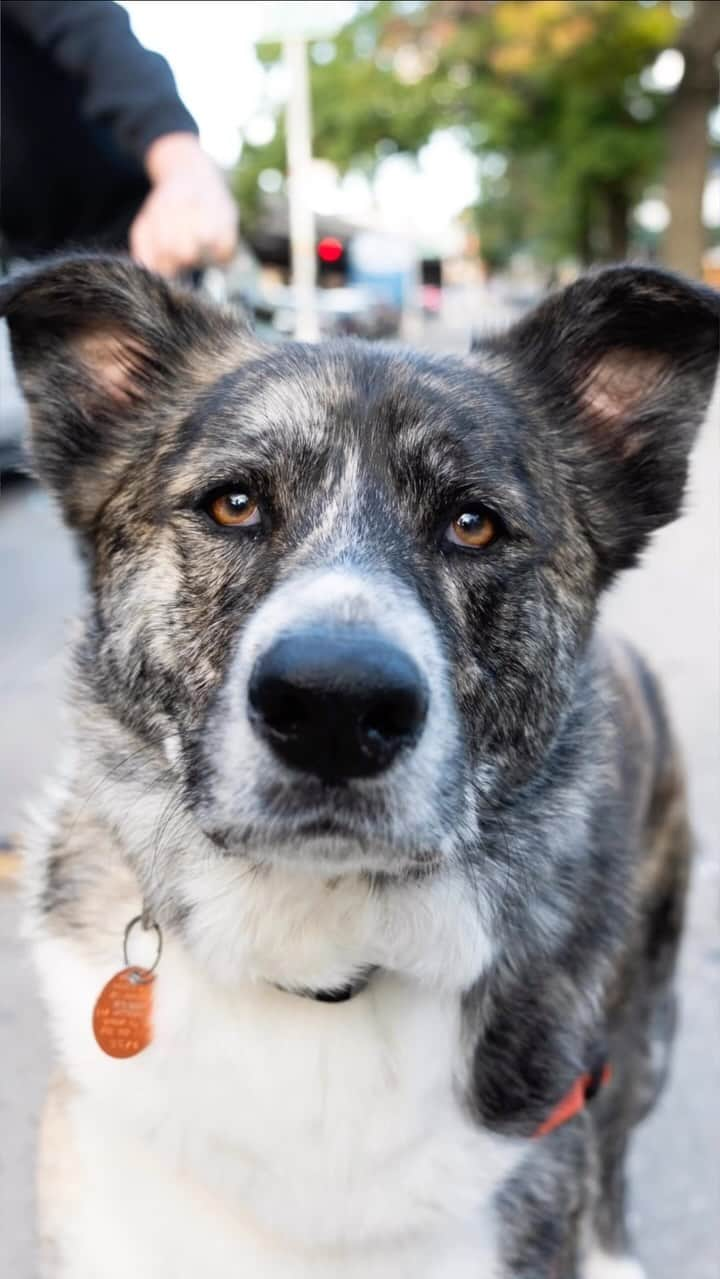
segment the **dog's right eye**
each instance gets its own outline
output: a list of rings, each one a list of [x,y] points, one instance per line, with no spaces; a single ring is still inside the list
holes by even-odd
[[[217,524],[223,527],[251,527],[259,525],[261,521],[259,505],[250,495],[240,490],[220,493],[212,496],[205,505],[205,509],[212,520]]]

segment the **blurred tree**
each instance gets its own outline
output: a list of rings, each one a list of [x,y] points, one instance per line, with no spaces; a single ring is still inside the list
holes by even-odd
[[[447,21],[448,11],[456,11],[457,29],[443,50],[441,65],[449,76],[466,62],[468,83],[456,94],[454,106],[485,126],[487,145],[514,158],[503,193],[507,212],[519,195],[527,210],[526,227],[531,246],[551,261],[571,250],[583,260],[622,258],[627,254],[630,210],[648,180],[657,172],[661,156],[663,100],[643,87],[642,73],[674,36],[679,24],[670,5],[602,0],[450,0],[440,6]],[[527,186],[528,165],[535,174],[533,201],[518,186],[518,179]],[[482,201],[477,212],[481,233],[487,210]]]
[[[667,97],[652,91],[644,74],[659,52],[675,42],[681,22],[668,0],[433,0],[412,4],[384,1],[364,6],[334,40],[315,47],[312,78],[316,156],[330,160],[342,171],[358,166],[370,172],[392,150],[416,153],[436,129],[457,128],[480,160],[481,196],[475,214],[485,256],[498,266],[522,243],[550,262],[572,252],[585,261],[626,256],[630,209],[661,166]],[[244,148],[235,188],[247,207],[263,167],[284,168],[281,132],[268,149]],[[279,58],[279,48],[266,46],[260,53],[268,64]]]
[[[720,50],[720,3],[696,3],[693,13],[681,33],[677,46],[685,60],[684,74],[670,106],[668,125],[668,141],[665,189],[671,220],[663,241],[663,259],[668,266],[690,275],[701,276],[705,236],[700,214],[708,165],[709,148],[708,115],[718,102],[718,76],[717,61]]]

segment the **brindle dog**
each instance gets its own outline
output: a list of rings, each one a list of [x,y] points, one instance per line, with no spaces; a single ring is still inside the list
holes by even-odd
[[[595,629],[600,593],[680,509],[691,443],[708,407],[718,355],[720,305],[714,292],[651,268],[617,267],[583,278],[462,359],[348,342],[262,344],[235,313],[209,305],[118,259],[82,256],[41,266],[5,283],[2,294],[18,372],[30,406],[34,464],[76,535],[87,567],[88,603],[73,665],[71,738],[66,769],[30,855],[31,925],[61,1062],[47,1112],[42,1154],[46,1274],[56,1279],[229,1279],[401,1279],[568,1279],[634,1275],[624,1220],[624,1159],[631,1130],[653,1104],[665,1075],[674,1019],[673,970],[682,923],[690,844],[680,764],[655,682],[638,655]],[[121,962],[125,926],[141,912],[160,927],[165,944],[153,987],[152,1043],[126,1062],[103,1056],[90,1033],[94,998]],[[154,929],[134,929],[130,962],[150,962]]]

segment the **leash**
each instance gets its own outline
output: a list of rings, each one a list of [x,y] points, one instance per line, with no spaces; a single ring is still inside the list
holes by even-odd
[[[612,1068],[608,1062],[603,1062],[591,1071],[585,1072],[578,1077],[565,1095],[556,1105],[545,1120],[540,1124],[533,1135],[534,1139],[539,1139],[551,1133],[580,1114],[601,1088],[609,1083],[612,1077]]]

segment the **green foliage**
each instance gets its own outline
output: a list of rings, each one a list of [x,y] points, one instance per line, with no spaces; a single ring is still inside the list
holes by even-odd
[[[509,161],[504,175],[482,180],[482,196],[475,215],[486,254],[499,263],[517,244],[526,244],[549,261],[571,251],[584,256],[618,252],[617,210],[627,209],[660,168],[665,99],[642,88],[640,74],[676,38],[679,22],[667,0],[645,5],[632,0],[434,0],[413,6],[384,1],[363,7],[334,40],[334,56],[312,64],[315,154],[334,163],[341,171],[357,166],[371,172],[390,149],[416,153],[437,129],[459,127],[479,159],[489,151],[502,153]],[[284,168],[282,129],[268,148],[245,148],[236,175],[236,190],[246,209],[251,205],[258,174],[266,167]],[[279,47],[264,47],[260,55],[269,66],[280,56]]]

